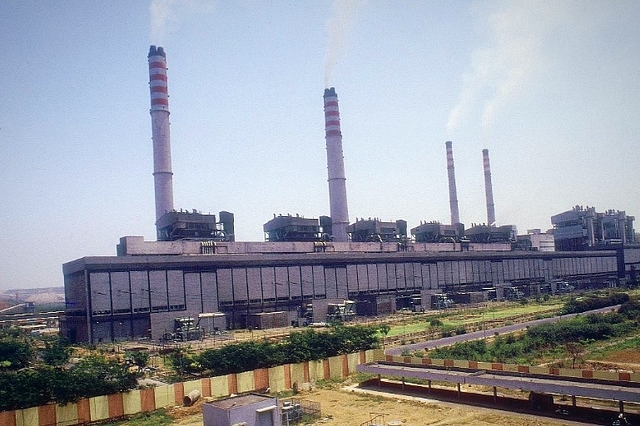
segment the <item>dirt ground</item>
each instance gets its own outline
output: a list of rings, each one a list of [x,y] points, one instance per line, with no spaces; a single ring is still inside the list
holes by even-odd
[[[313,423],[306,424],[316,426],[359,426],[378,415],[378,423],[385,425],[478,425],[523,426],[572,425],[585,424],[566,418],[552,418],[505,411],[494,409],[447,402],[368,389],[361,389],[347,381],[343,383],[335,383],[326,387],[298,393],[295,397],[319,403],[323,414]],[[633,350],[623,350],[609,357],[600,367],[615,370],[640,371],[640,352]],[[203,426],[202,399],[192,407],[176,407],[169,410],[169,414],[175,419],[173,425],[188,426]],[[629,408],[637,412],[640,407],[636,404],[631,404]],[[601,405],[602,401],[594,401],[594,405]],[[592,405],[585,400],[582,405]],[[480,392],[487,391],[482,389],[476,389]],[[615,410],[613,402],[611,408]]]
[[[354,386],[341,387],[337,385],[332,389],[318,389],[300,393],[295,397],[321,403],[322,416],[313,423],[306,424],[317,426],[325,425],[348,426],[358,426],[379,415],[377,422],[384,425],[462,425],[541,426],[583,424],[562,419],[553,419],[518,413],[511,413],[494,409],[471,406],[422,398],[368,390],[364,391]],[[176,420],[173,424],[184,426],[203,426],[201,403],[188,409],[176,408],[169,412]]]

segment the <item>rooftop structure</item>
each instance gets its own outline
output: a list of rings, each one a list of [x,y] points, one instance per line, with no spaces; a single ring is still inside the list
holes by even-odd
[[[411,229],[411,234],[416,242],[426,243],[460,242],[464,237],[464,225],[460,223],[453,225],[444,225],[436,221],[430,222],[420,223],[420,225]]]
[[[407,222],[403,220],[398,220],[394,222],[390,221],[386,222],[376,218],[362,219],[358,220],[356,217],[356,222],[347,227],[347,231],[351,237],[351,241],[356,242],[399,242],[407,239]]]
[[[593,207],[576,206],[569,210],[551,217],[556,250],[583,250],[604,245],[635,243],[635,236],[633,225],[634,217],[626,215],[625,211],[608,210],[599,214]]]
[[[236,426],[240,425],[249,426],[259,426],[263,425],[278,426],[282,426],[282,420],[277,397],[272,397],[267,395],[253,394],[245,394],[247,395],[235,396],[203,403],[203,422],[204,426]]]
[[[220,222],[216,221],[216,216],[211,214],[203,214],[195,210],[190,211],[186,210],[166,212],[156,223],[158,238],[159,241],[173,241],[183,239],[226,241],[233,241],[233,214],[228,212],[220,212]]]
[[[309,241],[314,242],[323,240],[323,230],[318,219],[312,218],[305,218],[298,215],[294,216],[288,215],[274,215],[274,218],[263,225],[264,233],[265,231],[266,241],[271,242],[278,242]]]
[[[515,225],[489,226],[485,224],[476,225],[472,223],[472,227],[465,230],[465,237],[467,237],[470,242],[477,243],[511,243],[517,241],[517,231]]]

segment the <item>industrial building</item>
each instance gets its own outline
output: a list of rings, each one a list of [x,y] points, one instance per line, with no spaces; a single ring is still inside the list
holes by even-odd
[[[542,229],[529,229],[526,234],[517,236],[517,241],[514,245],[514,249],[521,250],[548,251],[555,251],[555,244],[554,235],[551,233],[545,233],[540,230]]]
[[[460,223],[449,225],[442,224],[436,221],[431,221],[433,222],[420,223],[420,225],[411,229],[411,235],[416,242],[425,243],[460,242],[464,237],[464,225]]]
[[[432,309],[434,301],[463,300],[503,299],[513,294],[536,296],[552,282],[565,281],[578,288],[618,285],[640,266],[640,247],[618,244],[615,250],[572,251],[511,251],[516,234],[514,225],[496,226],[487,150],[483,151],[488,225],[473,226],[467,231],[459,221],[451,144],[447,142],[447,162],[452,225],[426,223],[410,230],[416,241],[408,239],[406,221],[384,222],[373,218],[349,224],[338,100],[334,87],[324,91],[324,102],[330,215],[310,220],[297,216],[277,216],[263,226],[267,242],[235,242],[233,213],[222,211],[218,218],[195,211],[175,211],[173,204],[166,63],[166,54],[161,47],[151,46],[148,57],[151,101],[157,241],[145,241],[143,237],[127,236],[120,239],[115,256],[87,256],[63,264],[66,310],[61,323],[62,334],[74,342],[97,343],[136,339],[188,338],[226,329],[351,319],[354,315],[385,315],[404,308]],[[593,242],[609,235],[612,215],[603,215],[601,226],[586,221],[587,230],[593,229]],[[561,215],[553,235],[573,235],[572,219]],[[632,220],[625,219],[623,244],[632,241]],[[621,215],[615,225],[621,230]]]
[[[629,216],[623,211],[608,210],[602,213],[597,213],[594,207],[576,206],[569,210],[551,217],[556,250],[586,250],[614,244],[627,244],[635,242],[635,233],[632,225],[635,217]]]
[[[350,225],[347,229],[351,241],[358,242],[402,242],[407,240],[407,222],[403,220],[398,220],[394,222],[388,221],[383,221],[378,218],[361,219]]]
[[[303,242],[307,241],[318,242],[330,239],[331,231],[331,218],[322,215],[319,219],[311,218],[305,218],[298,215],[294,216],[288,215],[274,215],[274,218],[262,226],[265,233],[265,241],[272,242],[289,242],[296,241]]]
[[[245,328],[248,317],[260,312],[286,312],[289,321],[304,321],[303,310],[315,300],[333,299],[354,301],[357,312],[369,315],[387,314],[420,301],[420,305],[430,310],[432,294],[485,292],[493,288],[499,299],[505,298],[505,288],[520,287],[524,294],[535,295],[541,284],[564,279],[578,288],[615,286],[629,275],[632,266],[640,267],[640,251],[637,247],[620,250],[570,252],[531,252],[511,251],[507,244],[503,251],[496,251],[496,245],[469,243],[464,251],[461,243],[430,244],[409,242],[406,251],[399,251],[398,243],[326,243],[326,251],[318,252],[313,242],[271,243],[215,242],[209,245],[201,241],[149,242],[140,237],[124,237],[119,248],[120,256],[84,257],[65,264],[64,272],[67,309],[62,328],[64,335],[74,341],[95,343],[142,338],[160,339],[174,328],[175,319],[186,317],[198,318],[216,313],[215,321],[202,319],[198,325],[207,334],[216,328]],[[313,318],[314,323],[327,318]]]

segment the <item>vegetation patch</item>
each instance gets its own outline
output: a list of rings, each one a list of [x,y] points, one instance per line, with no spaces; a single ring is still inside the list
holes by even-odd
[[[429,351],[427,356],[439,359],[463,359],[488,362],[498,362],[536,365],[544,358],[555,358],[562,357],[571,361],[567,367],[575,367],[576,362],[582,360],[590,344],[612,338],[633,335],[640,331],[640,303],[636,301],[626,301],[617,312],[580,316],[550,324],[545,324],[529,328],[519,336],[511,335],[504,336],[496,335],[491,342],[480,340],[461,343]],[[632,347],[638,344],[638,340],[634,338],[627,343]],[[594,306],[592,301],[584,306]],[[610,301],[621,299],[606,299]]]

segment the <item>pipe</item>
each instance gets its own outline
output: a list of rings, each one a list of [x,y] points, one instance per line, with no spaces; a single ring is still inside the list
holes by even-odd
[[[482,153],[483,153],[484,178],[485,182],[485,189],[487,212],[487,226],[495,226],[495,211],[493,195],[492,188],[491,173],[490,168],[489,153],[488,149],[483,149]]]
[[[460,223],[458,204],[456,184],[455,177],[455,171],[452,147],[452,142],[448,140],[445,144],[446,146],[447,166],[449,189],[450,215],[451,213],[451,224],[454,225]]]
[[[324,90],[325,131],[329,190],[330,212],[332,223],[332,228],[333,240],[339,242],[348,242],[348,237],[347,229],[349,224],[346,189],[346,182],[342,144],[342,137],[340,129],[340,121],[337,95],[333,86]]]
[[[151,45],[148,56],[149,70],[149,81],[151,105],[150,113],[152,122],[152,135],[153,145],[155,202],[156,216],[156,223],[166,212],[174,210],[171,160],[169,111],[168,100],[166,55],[163,48]]]
[[[187,407],[191,406],[200,398],[201,394],[199,390],[195,389],[193,390],[183,397],[183,405]]]

